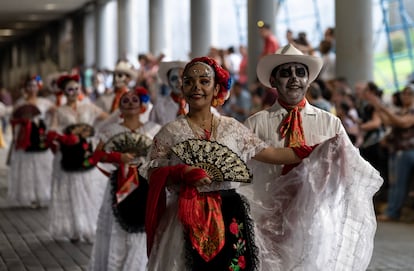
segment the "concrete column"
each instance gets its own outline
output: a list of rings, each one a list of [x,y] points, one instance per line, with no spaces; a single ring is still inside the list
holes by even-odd
[[[97,68],[107,68],[112,69],[115,65],[117,58],[117,45],[118,47],[117,38],[117,21],[116,16],[117,4],[115,0],[107,1],[103,0],[97,2],[96,10],[95,31],[96,36],[95,41],[96,51],[95,49]]]
[[[103,56],[104,48],[103,50],[104,44],[103,45],[104,39],[104,21],[103,23],[104,17],[104,4],[96,0],[94,14],[95,12],[94,20],[95,18],[95,33],[94,31],[95,37],[95,63],[97,68],[103,68]]]
[[[190,5],[190,19],[191,51],[191,58],[202,56],[205,56],[209,51],[209,49],[212,44],[212,33],[211,10],[211,0],[191,0]],[[225,13],[222,14],[225,16]]]
[[[275,1],[271,0],[248,0],[247,3],[248,17],[247,15],[248,24],[248,67],[248,83],[251,84],[255,82],[257,77],[256,73],[256,69],[257,63],[259,59],[260,54],[264,45],[261,37],[260,37],[257,25],[257,21],[261,20],[270,25],[274,33],[276,29],[275,25],[276,19],[276,10]]]
[[[118,37],[118,57],[126,59],[127,55],[131,50],[131,41],[130,36],[132,23],[130,10],[131,8],[131,0],[117,0],[118,5],[117,5]]]
[[[373,80],[373,39],[372,4],[372,0],[347,0],[349,1],[336,0],[335,9],[336,27],[335,25],[336,47],[336,70],[337,76],[346,78],[352,88],[356,82],[362,80]]]
[[[84,65],[87,66],[91,66],[95,64],[96,64],[96,60],[95,49],[97,46],[96,41],[95,43],[95,38],[91,38],[91,33],[95,33],[93,34],[96,35],[95,20],[96,22],[95,17],[96,13],[94,11],[94,7],[90,7],[92,8],[88,9],[85,15],[84,22],[84,29],[83,33],[84,37],[83,36],[84,44]]]
[[[165,0],[149,0],[149,15],[150,13],[149,19],[150,23],[149,25],[150,29],[149,34],[149,47],[150,51],[154,56],[158,56],[160,53],[164,53],[167,47],[166,28],[166,7]]]

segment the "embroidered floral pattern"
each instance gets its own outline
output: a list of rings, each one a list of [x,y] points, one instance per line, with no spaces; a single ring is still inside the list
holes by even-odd
[[[242,231],[244,227],[243,223],[238,223],[236,219],[234,217],[231,224],[230,222],[229,229],[230,233],[234,235],[237,239],[236,243],[233,244],[233,248],[235,251],[235,255],[233,259],[232,259],[229,267],[229,271],[235,271],[244,270],[246,267],[246,261],[244,255],[246,251],[246,241],[244,238]]]

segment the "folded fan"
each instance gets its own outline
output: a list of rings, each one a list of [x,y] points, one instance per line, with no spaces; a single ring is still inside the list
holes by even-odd
[[[245,162],[234,152],[226,146],[214,141],[211,141],[199,139],[189,139],[180,143],[179,143],[172,147],[173,153],[186,164],[197,167],[203,168],[213,180],[219,182],[223,181],[242,182],[248,183],[252,181],[252,176]]]

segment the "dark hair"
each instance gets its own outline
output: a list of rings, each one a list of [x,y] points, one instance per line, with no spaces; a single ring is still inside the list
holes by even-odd
[[[308,90],[309,94],[312,99],[316,99],[320,97],[321,97],[322,93],[320,86],[316,83],[311,83]]]
[[[380,97],[381,98],[383,94],[383,91],[380,89],[379,88],[374,82],[371,81],[367,83],[367,89],[378,97]]]
[[[319,45],[319,50],[321,54],[326,54],[330,52],[332,48],[332,43],[330,41],[326,40],[322,40]]]
[[[401,97],[401,93],[399,91],[395,91],[397,92],[394,92],[392,96],[393,100],[393,104],[398,107],[401,107],[402,105]]]

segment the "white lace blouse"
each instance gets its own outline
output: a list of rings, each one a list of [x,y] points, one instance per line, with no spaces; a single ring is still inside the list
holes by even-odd
[[[165,125],[155,137],[152,148],[149,155],[150,162],[148,168],[176,165],[182,163],[176,155],[172,153],[171,147],[178,143],[182,142],[188,139],[201,138],[204,132],[201,128],[190,124],[186,117],[179,117],[177,120]],[[228,117],[215,115],[213,119],[213,131],[210,140],[215,141],[226,146],[236,153],[244,161],[249,160],[259,152],[269,146],[261,140],[242,124],[236,120]],[[240,187],[238,182],[214,182],[209,185],[198,187],[199,192],[204,192],[230,189]]]

